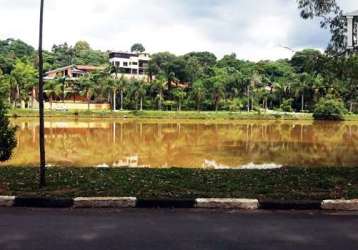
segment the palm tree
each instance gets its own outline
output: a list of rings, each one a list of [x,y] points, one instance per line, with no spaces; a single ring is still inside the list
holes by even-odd
[[[186,96],[187,94],[184,90],[179,88],[180,89],[175,90],[174,92],[174,96],[177,98],[178,102],[178,111],[181,111],[182,103],[182,102]]]
[[[135,101],[136,110],[138,110],[138,99],[140,103],[140,111],[144,110],[143,109],[143,99],[146,93],[145,83],[143,80],[133,79],[132,78],[131,87],[132,87],[131,91]]]
[[[59,94],[63,93],[63,91],[62,86],[63,86],[61,82],[56,79],[51,80],[47,81],[44,84],[44,89],[49,99],[50,104],[50,108],[52,111],[53,98],[54,96],[58,96]]]
[[[40,129],[39,127],[40,155],[40,182],[39,184],[40,188],[44,187],[46,184],[45,173],[46,169],[45,146],[45,140],[44,117],[44,113],[43,90],[43,53],[42,49],[43,37],[43,20],[44,4],[44,0],[40,0],[40,16],[39,39],[39,47],[38,51],[39,61],[39,113],[39,123]]]
[[[301,99],[301,112],[304,112],[305,102],[305,93],[308,86],[312,78],[311,77],[308,73],[302,73],[300,76],[300,80],[298,81],[297,82],[294,87],[295,87],[295,91],[296,95],[299,95]]]
[[[200,106],[202,101],[205,96],[206,92],[203,84],[201,80],[200,80],[193,82],[193,88],[192,92],[196,101],[197,106],[197,110],[199,113],[200,109]]]
[[[252,93],[251,88],[254,88],[256,84],[260,83],[261,79],[261,77],[256,71],[252,71],[248,77],[249,78],[245,78],[247,85],[248,106],[248,112],[249,112],[254,109],[254,97]]]
[[[224,97],[224,82],[220,80],[214,82],[212,91],[213,97],[213,101],[215,106],[215,110],[217,113],[219,105],[219,104],[222,97]]]
[[[157,94],[158,100],[158,110],[162,110],[162,102],[164,101],[164,97],[163,96],[164,90],[166,86],[167,82],[164,76],[160,75],[154,81],[152,85],[152,88],[153,90],[158,92],[158,96]]]
[[[81,76],[79,80],[79,84],[82,90],[81,94],[87,98],[88,112],[90,109],[90,105],[91,99],[95,92],[96,85],[92,75],[90,74],[86,74],[82,76]]]
[[[117,82],[116,86],[117,84],[118,89],[120,92],[120,108],[121,112],[123,110],[124,98],[124,92],[125,92],[128,85],[128,80],[122,75],[117,81]]]

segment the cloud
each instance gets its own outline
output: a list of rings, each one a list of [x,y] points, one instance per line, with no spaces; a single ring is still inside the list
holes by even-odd
[[[329,41],[329,31],[320,29],[318,20],[302,20],[299,16],[296,0],[166,0],[61,0],[46,1],[45,18],[45,45],[48,50],[55,43],[68,42],[73,44],[78,40],[86,40],[95,48],[106,50],[126,50],[135,42],[142,42],[150,52],[169,51],[180,54],[198,50],[207,50],[215,53],[219,56],[234,52],[241,58],[254,60],[267,59],[275,59],[292,56],[291,52],[280,47],[281,45],[299,49],[307,47],[319,48],[323,49]],[[38,0],[0,0],[0,38],[14,37],[22,39],[35,46],[37,42],[38,22]],[[348,10],[354,9],[356,0],[339,0],[343,7]]]

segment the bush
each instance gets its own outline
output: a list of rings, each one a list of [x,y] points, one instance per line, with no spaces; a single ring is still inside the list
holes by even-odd
[[[12,151],[16,146],[17,144],[15,136],[15,133],[16,129],[11,127],[10,124],[9,120],[6,116],[6,109],[3,103],[0,100],[0,162],[8,160],[11,157]]]
[[[280,107],[282,111],[287,112],[293,112],[292,105],[293,99],[286,99],[288,100],[284,100]]]
[[[316,105],[314,111],[313,116],[315,120],[344,120],[344,114],[348,112],[347,111],[342,101],[334,99],[324,99],[322,98]]]

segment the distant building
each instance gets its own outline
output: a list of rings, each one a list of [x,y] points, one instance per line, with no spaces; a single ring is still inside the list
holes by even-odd
[[[148,53],[114,52],[110,52],[109,54],[109,58],[110,62],[117,70],[118,74],[124,75],[125,77],[132,78],[137,78],[146,79],[147,77],[146,70],[147,72],[149,62],[151,58],[150,57]]]
[[[347,19],[347,45],[348,49],[353,49],[357,47],[358,45],[358,10],[348,13],[345,14],[345,15]]]
[[[86,96],[79,92],[78,87],[79,82],[79,78],[84,75],[92,72],[99,71],[104,69],[104,67],[101,67],[89,65],[70,65],[46,72],[44,78],[45,82],[51,80],[64,78],[62,90],[62,93],[54,94],[54,91],[49,90],[45,90],[45,108],[53,110],[84,110],[88,109],[95,110],[108,110],[111,108],[111,104],[105,99],[92,98],[89,101]],[[35,103],[35,108],[39,104]]]
[[[68,80],[75,80],[87,73],[90,73],[99,70],[103,69],[103,67],[99,67],[90,65],[70,65],[64,67],[52,70],[45,73],[45,77],[44,80],[51,80],[57,78],[64,77]]]

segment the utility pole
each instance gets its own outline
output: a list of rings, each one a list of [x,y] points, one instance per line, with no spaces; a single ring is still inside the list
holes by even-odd
[[[38,85],[39,91],[39,138],[40,160],[40,171],[39,187],[42,188],[47,185],[46,184],[46,180],[45,175],[46,169],[45,146],[45,140],[44,117],[44,111],[43,88],[43,53],[42,49],[43,37],[43,20],[44,4],[44,0],[40,0],[40,14],[39,37],[39,47],[38,49],[39,65],[38,69],[39,73],[39,87]]]

